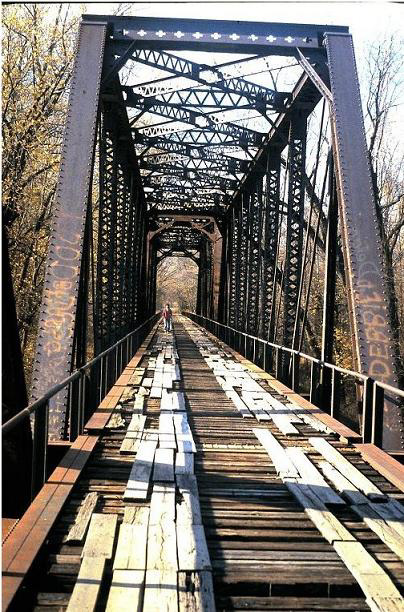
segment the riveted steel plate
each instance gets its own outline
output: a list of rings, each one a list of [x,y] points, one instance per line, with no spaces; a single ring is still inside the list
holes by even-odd
[[[80,28],[72,77],[62,154],[45,277],[45,282],[40,315],[37,350],[33,378],[32,398],[37,399],[49,388],[70,374],[72,349],[86,212],[90,181],[98,107],[99,92],[103,61],[106,26],[101,24],[82,24]],[[63,437],[65,429],[67,392],[61,392],[49,402],[49,438],[54,441]]]
[[[394,345],[388,308],[388,295],[384,272],[380,234],[378,225],[370,164],[368,155],[352,39],[350,35],[329,33],[326,37],[333,105],[336,145],[335,158],[337,167],[341,220],[350,304],[354,329],[354,337],[358,370],[380,381],[397,386],[397,376],[393,350]],[[401,408],[393,401],[385,401],[383,443],[385,449],[401,449]]]

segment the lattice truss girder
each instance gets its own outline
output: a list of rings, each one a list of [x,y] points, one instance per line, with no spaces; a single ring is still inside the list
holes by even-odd
[[[262,292],[261,303],[261,320],[260,327],[261,335],[268,340],[273,338],[277,283],[276,282],[276,264],[278,245],[279,215],[280,201],[280,152],[279,148],[270,148],[268,152],[268,160],[264,198],[264,222],[262,252],[261,288]]]
[[[229,277],[229,297],[226,305],[227,307],[227,321],[230,326],[234,328],[236,327],[238,323],[237,316],[238,309],[237,308],[239,285],[238,267],[240,259],[239,253],[240,249],[241,234],[240,227],[241,227],[239,209],[233,206],[228,224],[229,228],[228,233],[230,240],[229,250],[228,252],[230,256]]]
[[[306,116],[301,113],[293,116],[290,124],[289,147],[289,166],[287,227],[286,242],[288,250],[285,267],[284,310],[284,322],[283,343],[287,346],[291,346],[295,321],[297,314],[297,304],[302,268],[303,229],[304,209],[304,196],[305,192],[304,181],[306,153]]]
[[[262,191],[262,178],[257,177],[257,181],[251,194],[250,192],[248,218],[249,216],[249,244],[248,257],[247,280],[247,298],[246,325],[248,333],[256,334],[258,330],[258,321],[260,282],[260,273],[262,257],[261,249],[262,235],[262,216],[263,212]]]
[[[141,278],[140,262],[142,258],[142,251],[145,247],[145,210],[141,203],[140,191],[141,189],[140,176],[134,178],[132,168],[133,158],[128,154],[128,150],[115,116],[117,109],[113,106],[106,104],[102,108],[99,138],[99,202],[96,304],[95,337],[97,349],[101,350],[130,330],[139,318],[138,300]]]

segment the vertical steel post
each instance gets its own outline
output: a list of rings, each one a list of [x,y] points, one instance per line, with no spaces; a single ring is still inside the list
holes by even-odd
[[[268,150],[265,197],[265,210],[264,233],[262,287],[261,312],[261,333],[264,338],[273,341],[275,319],[274,317],[276,298],[276,265],[278,238],[279,223],[280,167],[280,148],[271,148]]]
[[[262,177],[258,176],[249,197],[249,242],[248,265],[247,287],[248,287],[247,307],[246,311],[247,315],[247,332],[255,336],[258,332],[258,319],[260,291],[261,253],[262,247]]]
[[[241,195],[240,218],[240,223],[239,230],[241,234],[239,244],[239,251],[237,271],[238,275],[238,294],[236,300],[237,321],[236,328],[244,331],[246,326],[247,278],[248,246],[249,242],[249,220],[248,216],[249,210],[249,194],[244,190]]]
[[[229,312],[228,325],[233,328],[237,327],[238,298],[239,282],[239,255],[241,235],[240,212],[240,206],[236,206],[236,201],[233,205],[231,212],[232,216],[232,233],[231,256],[229,291],[229,305],[228,310]]]
[[[370,164],[367,148],[352,38],[349,34],[330,34],[325,35],[332,95],[333,143],[348,294],[356,368],[373,378],[397,386],[396,362],[394,352],[394,343],[388,307],[388,290],[384,274],[380,229],[378,223]],[[402,411],[398,402],[386,400],[384,410],[383,447],[390,450],[400,450],[403,443]]]
[[[33,499],[46,480],[47,470],[48,427],[49,419],[49,401],[47,401],[36,411],[33,432],[33,445],[32,468],[32,474],[31,497]]]
[[[302,261],[301,257],[303,240],[304,196],[305,190],[304,181],[306,150],[306,140],[307,116],[305,111],[296,108],[291,117],[289,136],[289,163],[287,228],[286,243],[286,257],[284,283],[283,316],[283,344],[287,347],[298,348],[292,345],[293,335],[295,321],[297,316],[299,286],[302,269]],[[285,381],[289,376],[290,358],[285,354],[284,371]]]
[[[212,253],[212,286],[211,309],[210,314],[213,319],[219,319],[219,304],[221,285],[222,262],[223,242],[223,238],[216,224],[215,225],[213,240],[211,245]]]
[[[330,180],[329,189],[330,195],[327,228],[324,294],[321,356],[322,362],[333,363],[334,330],[335,320],[336,269],[337,234],[338,222],[338,206],[335,181],[332,161],[331,159],[329,179]],[[323,368],[322,373],[321,387],[322,401],[324,408],[330,406],[330,410],[333,410],[331,398],[332,393],[331,376],[331,372],[329,368]]]
[[[101,75],[103,63],[106,26],[99,23],[81,23],[72,77],[61,162],[54,211],[40,317],[37,348],[33,374],[32,399],[37,399],[58,380],[62,379],[70,373],[72,364],[73,333],[75,324],[85,222],[91,178]],[[49,438],[55,441],[65,436],[66,425],[67,391],[62,391],[49,402]]]

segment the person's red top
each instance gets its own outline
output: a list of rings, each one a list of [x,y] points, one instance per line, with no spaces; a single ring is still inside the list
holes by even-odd
[[[164,319],[168,319],[172,318],[172,312],[170,308],[167,308],[165,307],[162,312],[162,315]]]

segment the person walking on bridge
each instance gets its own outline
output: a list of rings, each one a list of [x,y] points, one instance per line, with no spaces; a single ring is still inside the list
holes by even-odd
[[[170,332],[171,331],[172,317],[172,311],[170,307],[169,303],[167,303],[164,308],[162,312],[162,316],[164,324],[164,331]]]

